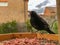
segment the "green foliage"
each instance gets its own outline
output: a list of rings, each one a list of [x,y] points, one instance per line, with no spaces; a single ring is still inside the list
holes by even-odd
[[[56,20],[52,25],[53,32],[54,31],[57,35],[58,31],[58,24]]]
[[[31,27],[30,21],[29,19],[26,23],[28,32],[33,32],[32,25]]]
[[[4,23],[0,25],[0,33],[3,33],[1,34],[6,33],[12,33],[17,32],[17,25],[16,21],[14,21],[10,22]]]

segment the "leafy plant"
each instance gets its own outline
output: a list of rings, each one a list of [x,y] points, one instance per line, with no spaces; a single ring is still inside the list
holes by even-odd
[[[26,20],[28,21],[26,23],[28,32],[33,32],[32,25],[31,27],[30,20]]]
[[[58,31],[58,25],[57,21],[54,21],[52,25],[53,32],[54,31],[57,35]]]
[[[4,23],[0,25],[0,33],[9,33],[18,32],[17,28],[17,24],[16,21],[14,21],[10,22]]]

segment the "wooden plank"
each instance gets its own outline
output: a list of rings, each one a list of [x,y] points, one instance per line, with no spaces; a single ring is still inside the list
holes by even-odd
[[[28,38],[32,38],[37,37],[37,34],[35,33],[17,33],[13,34],[14,36],[14,38],[23,38],[27,37]]]
[[[13,37],[13,35],[11,34],[0,34],[0,41],[12,39]]]
[[[44,38],[52,40],[59,40],[59,38],[57,34],[45,34],[33,33],[13,33],[9,34],[0,34],[0,41],[7,40],[15,38],[26,38],[24,37],[31,38],[36,38],[34,37],[40,38]]]
[[[38,32],[37,37],[38,38],[43,38],[53,40],[59,40],[59,36],[56,34],[39,34]]]
[[[0,0],[0,2],[8,2],[8,0]]]

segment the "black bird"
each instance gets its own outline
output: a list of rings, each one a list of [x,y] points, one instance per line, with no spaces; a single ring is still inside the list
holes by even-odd
[[[32,26],[36,29],[38,30],[36,31],[43,30],[44,30],[51,34],[56,34],[50,30],[49,27],[48,23],[41,17],[37,15],[38,14],[34,11],[30,11],[30,22]]]

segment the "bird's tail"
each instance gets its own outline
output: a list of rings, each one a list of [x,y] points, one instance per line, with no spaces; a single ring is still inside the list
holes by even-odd
[[[50,34],[56,34],[48,28],[47,29],[46,31]]]

